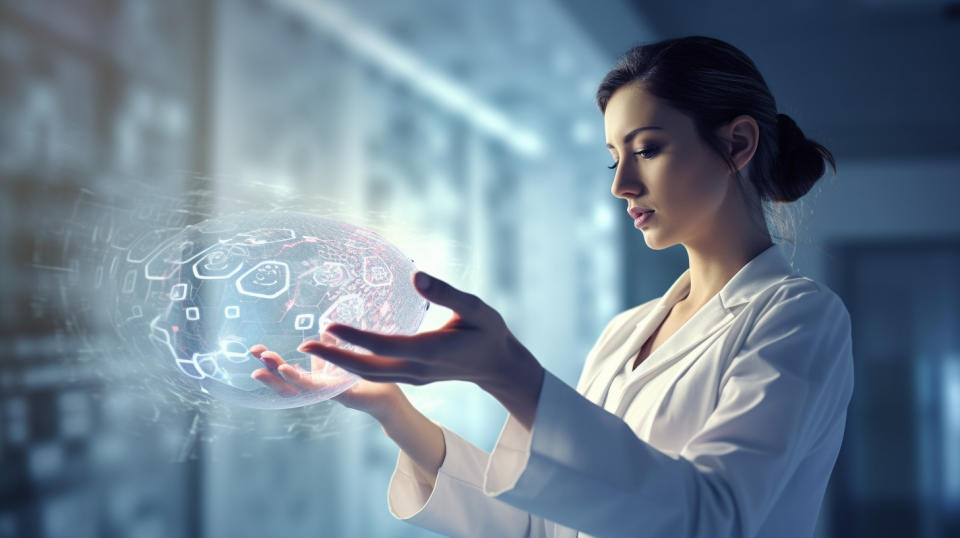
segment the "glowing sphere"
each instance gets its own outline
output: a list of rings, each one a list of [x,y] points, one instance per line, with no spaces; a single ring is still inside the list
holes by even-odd
[[[183,229],[151,231],[131,244],[125,260],[138,268],[127,273],[121,285],[121,294],[146,288],[144,310],[149,322],[149,338],[161,351],[161,355],[189,385],[217,398],[246,407],[287,409],[335,397],[360,379],[329,362],[317,361],[323,366],[311,370],[312,356],[295,351],[301,342],[317,337],[329,323],[340,323],[379,333],[415,334],[429,305],[414,289],[411,280],[415,268],[411,260],[377,234],[354,225],[308,214],[291,212],[251,212],[215,218]],[[311,372],[322,388],[284,397],[251,377],[251,373],[264,365],[247,351],[257,343],[279,353],[288,362]],[[340,348],[359,349],[341,342]]]

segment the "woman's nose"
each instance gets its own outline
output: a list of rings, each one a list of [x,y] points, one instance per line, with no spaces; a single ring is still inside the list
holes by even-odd
[[[642,185],[635,175],[627,166],[622,165],[617,168],[611,188],[611,193],[616,197],[625,199],[637,197],[642,194]]]

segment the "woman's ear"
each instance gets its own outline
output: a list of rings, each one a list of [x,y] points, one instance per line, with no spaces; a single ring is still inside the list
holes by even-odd
[[[728,122],[722,129],[722,138],[727,141],[728,155],[734,163],[738,171],[743,169],[751,160],[756,151],[759,138],[759,127],[755,119],[748,115],[741,115]]]

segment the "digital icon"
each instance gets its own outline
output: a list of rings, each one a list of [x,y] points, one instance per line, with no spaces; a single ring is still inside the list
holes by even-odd
[[[391,284],[393,280],[393,276],[388,266],[380,256],[368,256],[364,258],[363,277],[365,282],[372,287],[376,287],[387,286]]]
[[[243,258],[247,253],[245,249],[234,245],[219,245],[209,250],[193,264],[192,270],[195,277],[201,279],[226,279],[237,273],[243,265]]]
[[[321,265],[313,274],[313,278],[316,284],[323,286],[334,287],[341,285],[348,279],[348,271],[342,263],[325,261]]]
[[[250,296],[269,299],[277,297],[289,289],[289,267],[285,262],[274,260],[268,260],[261,262],[242,275],[236,282],[236,288],[242,294]]]
[[[363,314],[363,298],[357,294],[349,294],[339,297],[328,309],[321,317],[329,322],[346,324],[350,322],[361,318]]]
[[[181,301],[185,299],[187,295],[188,284],[184,283],[180,283],[175,285],[171,288],[170,297],[171,301]]]
[[[126,294],[130,294],[134,291],[136,283],[137,278],[137,274],[136,270],[132,269],[125,274],[123,282],[121,289],[122,293]]]
[[[296,316],[295,321],[294,328],[297,330],[306,330],[310,329],[313,325],[314,321],[314,314],[300,314]]]

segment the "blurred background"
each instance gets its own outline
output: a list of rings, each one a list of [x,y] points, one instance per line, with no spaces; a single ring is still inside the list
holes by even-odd
[[[856,379],[846,435],[818,522],[817,536],[957,536],[960,531],[960,112],[960,3],[937,0],[896,0],[672,2],[550,0],[445,2],[437,0],[0,0],[0,343],[0,537],[173,536],[222,537],[271,536],[431,536],[389,516],[385,495],[398,450],[370,418],[328,403],[282,412],[167,405],[130,364],[97,290],[86,284],[98,267],[103,276],[104,231],[123,227],[120,213],[182,225],[234,208],[305,206],[363,221],[415,259],[418,266],[486,299],[549,370],[574,385],[586,354],[613,314],[662,294],[687,265],[683,247],[651,252],[610,191],[609,159],[593,94],[606,69],[631,45],[690,34],[714,36],[737,46],[756,61],[782,111],[835,154],[839,166],[791,209],[795,232],[783,248],[800,271],[838,291],[852,314]],[[418,408],[490,451],[506,416],[494,400],[468,383],[404,388]],[[450,311],[430,310],[424,330],[443,324]]]

